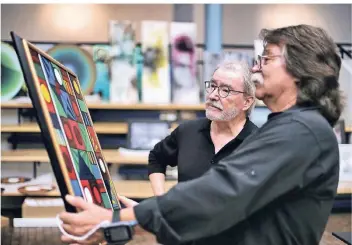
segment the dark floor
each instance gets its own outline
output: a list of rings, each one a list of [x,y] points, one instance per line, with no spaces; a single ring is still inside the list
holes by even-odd
[[[333,232],[351,232],[351,221],[352,217],[351,213],[337,213],[331,215],[325,231],[321,241],[319,245],[339,245],[346,244],[340,241],[331,234]]]
[[[333,233],[331,232],[351,232],[351,221],[352,217],[351,213],[338,213],[334,214],[331,214],[326,229],[319,245],[345,245],[345,243],[339,240],[331,234]],[[155,245],[157,244],[153,238],[153,235],[148,235],[144,234],[146,235],[139,235],[135,236],[135,239],[129,243],[127,244],[130,245]],[[144,240],[147,239],[149,240]]]
[[[27,245],[34,244],[32,245],[43,244],[50,244],[61,245],[60,238],[60,231],[56,228],[15,228],[15,229],[8,227],[2,227],[1,234],[1,244],[8,245],[12,244],[23,245]],[[338,214],[332,214],[327,225],[326,230],[319,245],[343,245],[346,244],[336,238],[330,233],[335,232],[351,232],[351,213],[342,213]],[[137,230],[133,240],[127,245],[157,245],[156,241],[154,236],[149,233],[141,232]],[[49,243],[46,241],[50,241]]]

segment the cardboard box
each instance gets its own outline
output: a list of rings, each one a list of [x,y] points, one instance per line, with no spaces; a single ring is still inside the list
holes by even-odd
[[[65,210],[64,205],[62,198],[26,198],[23,203],[22,206],[22,217],[25,218],[52,218],[56,217],[57,214]]]

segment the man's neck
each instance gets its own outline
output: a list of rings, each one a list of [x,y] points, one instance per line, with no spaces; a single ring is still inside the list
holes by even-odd
[[[232,137],[236,137],[243,128],[246,122],[246,116],[244,115],[237,115],[233,120],[229,121],[212,121],[211,124],[211,132],[216,135],[226,135]]]
[[[264,99],[264,102],[267,106],[271,112],[281,112],[286,110],[290,108],[296,104],[297,100],[297,93],[295,92],[291,92],[289,93],[285,93],[281,94],[281,96],[275,99],[273,98]]]

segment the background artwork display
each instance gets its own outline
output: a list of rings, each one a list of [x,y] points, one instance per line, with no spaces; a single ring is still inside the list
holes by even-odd
[[[137,103],[138,101],[136,70],[136,67],[134,63],[135,41],[135,24],[129,21],[110,21],[110,41],[111,45],[110,60],[111,72],[110,101],[113,103]]]
[[[110,84],[109,65],[107,59],[110,49],[110,45],[101,45],[97,44],[87,45],[71,45],[59,44],[45,51],[52,57],[71,70],[80,78],[80,85],[84,95],[99,94],[103,100],[108,101],[110,97],[109,90]]]
[[[169,41],[168,34],[168,23],[160,21],[142,21],[142,46],[144,57],[144,63],[142,77],[142,101],[145,103],[170,103],[171,93],[168,48]]]
[[[25,89],[24,79],[20,65],[18,60],[17,55],[13,47],[9,44],[1,42],[1,102],[7,101],[13,98],[19,93],[21,89]]]
[[[95,94],[100,96],[103,101],[109,101],[110,97],[110,69],[109,58],[111,46],[107,44],[90,44],[83,45],[44,43],[34,43],[39,49],[47,53],[52,57],[71,70],[81,78],[80,83],[84,95],[90,95]],[[1,60],[2,58],[1,67],[2,71],[1,80],[2,87],[1,98],[2,101],[6,101],[21,96],[27,96],[27,89],[23,79],[23,74],[20,67],[17,55],[11,43],[1,42]]]
[[[195,23],[154,21],[141,21],[141,43],[136,43],[136,23],[128,20],[114,20],[109,22],[109,43],[74,44],[46,43],[35,43],[36,46],[73,71],[80,79],[80,84],[84,95],[94,95],[86,99],[90,102],[103,102],[132,104],[139,103],[157,103],[196,104],[205,102],[204,81],[210,78],[217,65],[224,61],[237,60],[243,60],[252,66],[257,55],[262,53],[264,43],[260,40],[254,40],[254,47],[244,47],[224,48],[219,54],[212,54],[205,50],[200,50],[196,43],[197,27]],[[16,57],[12,58],[14,52],[10,43],[1,42],[5,46],[2,50],[2,85],[1,100],[5,101],[22,95],[26,96],[26,86],[21,86],[21,81],[16,63]],[[257,105],[263,105],[262,101],[257,100]]]
[[[174,103],[195,104],[200,103],[200,96],[199,85],[197,81],[197,69],[196,65],[197,60],[196,53],[196,24],[192,23],[184,23],[172,22],[170,26],[171,52],[171,73],[172,95],[172,100]]]
[[[55,138],[51,139],[54,145],[58,145],[64,160],[65,164],[74,193],[74,195],[84,197],[86,200],[106,208],[118,208],[119,206],[116,193],[106,164],[95,132],[92,123],[89,112],[83,97],[83,93],[81,89],[77,78],[45,57],[32,48],[30,48],[30,53],[39,83],[40,91],[36,96],[43,96],[47,107],[40,109],[49,111],[50,118],[47,121],[48,127],[53,127],[55,132]]]

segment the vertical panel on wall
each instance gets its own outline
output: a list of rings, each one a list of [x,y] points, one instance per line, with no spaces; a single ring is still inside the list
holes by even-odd
[[[213,73],[216,67],[218,66],[222,59],[222,4],[205,4],[205,44],[206,48],[203,54],[203,60],[204,64],[203,73],[203,80],[207,80],[211,79]],[[203,85],[203,91],[205,90]],[[204,91],[204,97],[206,95]]]
[[[142,21],[142,45],[144,56],[144,63],[142,79],[142,101],[145,103],[170,103],[170,99],[171,95],[170,90],[170,78],[169,67],[168,48],[169,42],[168,33],[168,23],[161,21]]]
[[[133,61],[134,59],[135,33],[135,24],[129,21],[110,21],[110,40],[112,49],[110,66],[111,72],[110,101],[110,102],[115,103],[136,103],[138,100],[136,76],[136,68]]]
[[[172,22],[170,27],[171,49],[171,72],[172,94],[172,99],[174,103],[196,104],[200,102],[200,94],[199,83],[197,82],[196,65],[196,28],[196,24],[192,23],[186,23]]]

